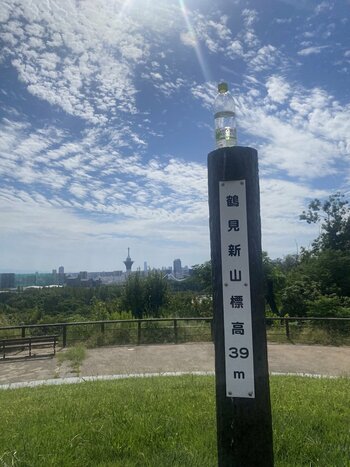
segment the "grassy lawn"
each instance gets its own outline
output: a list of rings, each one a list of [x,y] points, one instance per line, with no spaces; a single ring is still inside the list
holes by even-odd
[[[184,376],[121,380],[1,391],[0,396],[1,429],[0,434],[0,466],[82,466],[161,467],[186,466],[210,467],[216,465],[215,410],[214,401],[214,377]],[[350,379],[324,380],[295,377],[272,377],[271,384],[273,411],[275,462],[276,466],[307,466],[342,467],[350,465],[350,406],[349,402]]]

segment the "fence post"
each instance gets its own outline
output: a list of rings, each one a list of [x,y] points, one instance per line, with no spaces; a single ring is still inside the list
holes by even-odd
[[[178,342],[178,332],[177,321],[178,320],[174,319],[174,341],[176,345]]]
[[[101,333],[104,334],[105,332],[105,323],[101,323],[100,328]]]
[[[285,318],[284,321],[285,319],[285,326],[286,336],[289,341],[290,338],[290,333],[289,324],[289,320]]]
[[[63,340],[62,344],[63,348],[65,348],[67,344],[67,327],[65,323],[63,326]]]
[[[138,320],[138,325],[137,340],[137,345],[140,345],[141,341],[141,322],[142,321]]]
[[[25,327],[22,327],[21,330],[21,337],[24,338],[25,336]]]

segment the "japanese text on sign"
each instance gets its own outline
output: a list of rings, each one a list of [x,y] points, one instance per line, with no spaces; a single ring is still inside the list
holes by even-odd
[[[227,397],[255,398],[251,308],[249,262],[247,220],[246,191],[245,180],[219,182],[220,210],[221,247],[224,324],[225,348],[226,392]]]

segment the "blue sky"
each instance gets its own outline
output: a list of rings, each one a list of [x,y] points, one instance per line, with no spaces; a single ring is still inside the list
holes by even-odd
[[[190,266],[210,258],[208,220],[206,157],[214,147],[212,104],[218,81],[227,81],[236,99],[239,145],[256,147],[259,153],[263,247],[273,258],[296,252],[302,246],[309,246],[319,229],[299,221],[298,216],[313,197],[325,197],[338,190],[349,195],[350,113],[350,1],[278,0],[172,0],[156,2],[149,0],[46,0],[4,0],[0,7],[0,96],[1,102],[0,147],[1,271],[49,271],[63,264],[68,271],[121,270],[129,246],[135,269],[146,261],[150,267],[170,266],[175,258]]]

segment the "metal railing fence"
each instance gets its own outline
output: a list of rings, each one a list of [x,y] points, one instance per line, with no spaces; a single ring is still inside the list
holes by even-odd
[[[156,318],[121,320],[111,320],[89,321],[42,324],[25,324],[0,327],[0,338],[13,337],[23,337],[34,335],[54,334],[58,336],[60,345],[64,347],[80,342],[92,347],[104,345],[123,345],[127,344],[136,345],[156,343],[175,343],[202,341],[211,341],[213,337],[213,319],[209,317],[196,317],[194,318]],[[350,345],[350,318],[346,317],[342,318],[298,317],[266,317],[266,324],[267,337],[269,342],[283,342],[320,344]]]

